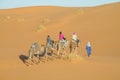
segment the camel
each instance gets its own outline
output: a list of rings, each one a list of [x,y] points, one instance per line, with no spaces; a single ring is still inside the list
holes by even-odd
[[[29,63],[33,64],[32,63],[32,62],[36,63],[40,63],[39,62],[41,58],[42,57],[46,57],[46,49],[45,45],[42,45],[39,47],[38,43],[34,43],[34,45],[33,43],[31,47],[30,47],[28,59]],[[36,62],[34,57],[37,57],[37,61]]]
[[[66,41],[66,45],[64,42],[58,41],[57,44],[57,53],[59,56],[66,55],[66,48],[68,45],[68,41]]]
[[[77,55],[76,51],[77,53],[77,50],[78,46],[76,42],[72,41],[70,43],[69,49],[70,47],[70,53],[76,54]]]

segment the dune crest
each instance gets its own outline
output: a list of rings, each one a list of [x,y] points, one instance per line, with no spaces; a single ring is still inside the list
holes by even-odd
[[[120,79],[119,75],[120,71],[119,66],[120,68],[120,36],[119,38],[120,30],[120,3],[114,3],[116,4],[111,4],[102,6],[87,8],[82,8],[48,7],[38,7],[20,8],[16,9],[0,10],[0,64],[0,79],[3,80],[27,80],[27,79],[31,80],[35,79],[36,80],[48,80],[52,79],[53,80],[86,80],[90,79],[91,80],[109,80]],[[38,42],[40,44],[38,45],[46,44],[46,38],[49,34],[50,35],[52,39],[56,41],[58,40],[58,36],[60,31],[62,31],[67,40],[70,41],[73,32],[76,32],[81,42],[79,47],[78,50],[78,55],[81,57],[69,56],[72,57],[71,62],[62,60],[56,60],[52,62],[52,61],[45,63],[36,64],[32,66],[27,67],[20,58],[19,55],[24,55],[28,56],[28,51],[30,47],[34,42]],[[92,46],[92,54],[90,58],[87,57],[87,54],[85,48],[88,41],[90,41]],[[67,49],[67,53],[69,53],[69,49]]]

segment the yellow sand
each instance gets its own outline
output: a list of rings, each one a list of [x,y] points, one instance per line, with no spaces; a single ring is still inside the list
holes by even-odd
[[[55,80],[108,80],[119,80],[120,78],[119,73],[120,75],[120,19],[120,3],[114,3],[116,4],[111,4],[98,7],[86,8],[75,8],[53,7],[35,7],[23,8],[4,10],[0,10],[0,80]],[[74,58],[76,57],[73,56],[72,60],[62,60],[56,59],[52,61],[49,61],[45,63],[41,62],[39,64],[35,64],[30,66],[26,66],[19,57],[20,55],[24,55],[28,56],[28,51],[30,47],[33,42],[39,42],[39,45],[44,44],[45,44],[46,39],[47,35],[50,35],[54,40],[58,40],[58,35],[61,30],[69,42],[71,40],[71,36],[73,32],[76,32],[81,42],[80,46],[78,49],[78,53],[79,57]],[[86,53],[85,48],[87,41],[90,41],[92,46],[92,54],[90,58],[88,58]],[[67,53],[69,53],[69,50],[67,50]]]

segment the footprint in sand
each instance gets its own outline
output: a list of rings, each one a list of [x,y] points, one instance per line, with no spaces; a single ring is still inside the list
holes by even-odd
[[[39,32],[46,29],[47,28],[43,25],[39,25],[36,30],[38,32]]]
[[[2,19],[6,22],[11,19],[11,16],[6,16]]]
[[[20,18],[16,21],[20,22],[24,22],[26,20],[24,18]]]
[[[40,22],[45,25],[46,23],[47,25],[50,21],[50,19],[49,18],[45,18]]]
[[[8,20],[11,19],[11,16],[6,16],[6,17]]]
[[[69,56],[71,63],[78,63],[85,60],[84,59],[84,58],[78,55],[73,54],[69,55]]]
[[[80,8],[76,10],[76,15],[83,15],[85,13],[83,9],[81,8]]]

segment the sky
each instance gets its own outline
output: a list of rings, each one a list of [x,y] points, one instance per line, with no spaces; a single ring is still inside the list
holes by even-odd
[[[56,6],[71,7],[88,7],[91,6],[89,7],[93,6],[97,6],[110,3],[119,2],[120,2],[120,0],[0,0],[0,9],[4,9],[17,8],[23,7],[34,6]]]

